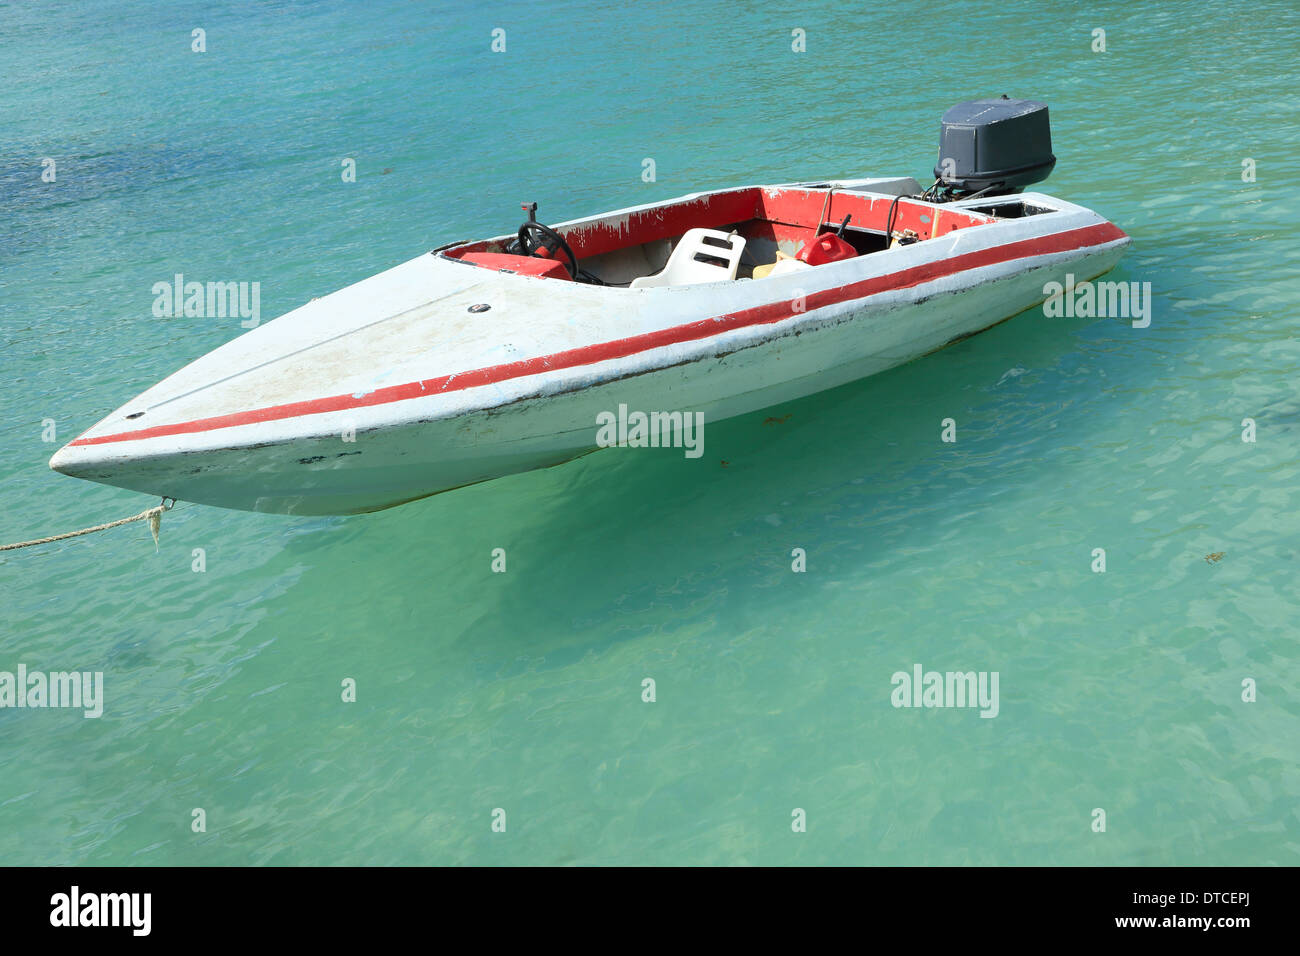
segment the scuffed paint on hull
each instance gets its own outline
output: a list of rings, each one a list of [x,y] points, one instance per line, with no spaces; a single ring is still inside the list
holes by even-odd
[[[148,493],[227,508],[291,514],[352,514],[377,510],[486,480],[570,461],[595,449],[596,414],[619,407],[700,411],[708,423],[774,405],[883,371],[988,327],[1043,301],[1043,284],[1066,274],[1094,277],[1114,267],[1129,240],[1121,233],[1070,249],[1013,257],[944,274],[941,264],[960,256],[1109,224],[1086,210],[1060,203],[1060,214],[963,230],[897,250],[826,266],[794,276],[808,288],[780,279],[663,290],[602,289],[485,272],[460,264],[414,261],[373,279],[389,281],[348,298],[353,287],[312,304],[322,306],[295,323],[293,312],[199,360],[114,413],[54,456],[51,466],[68,474]],[[547,357],[627,336],[643,336],[650,347],[629,353],[591,351],[589,361],[552,368]],[[871,273],[890,275],[918,269],[919,281],[857,296],[842,291],[874,288]],[[269,375],[245,369],[268,348],[284,353]],[[686,337],[672,331],[714,315],[717,333]],[[487,326],[467,321],[466,304],[493,299]],[[369,323],[346,318],[342,307],[369,303]],[[792,314],[787,304],[802,294],[815,307]],[[725,317],[753,309],[755,322],[727,324]],[[232,369],[248,388],[221,388]],[[321,394],[337,394],[336,408],[313,405]],[[319,340],[299,341],[309,319]],[[236,424],[195,426],[218,419]]]

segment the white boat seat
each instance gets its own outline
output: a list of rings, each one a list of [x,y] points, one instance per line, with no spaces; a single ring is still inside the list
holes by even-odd
[[[664,268],[658,273],[633,279],[630,288],[644,288],[696,284],[735,279],[746,240],[741,236],[711,229],[693,228],[684,234],[671,254]]]

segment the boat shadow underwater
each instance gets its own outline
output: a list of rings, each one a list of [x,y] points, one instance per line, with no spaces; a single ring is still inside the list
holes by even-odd
[[[431,571],[418,542],[447,541],[443,517],[456,514],[457,536],[440,554],[453,564],[436,575],[481,597],[487,606],[452,639],[468,653],[506,669],[539,666],[519,653],[545,655],[547,667],[560,666],[598,648],[718,611],[736,626],[800,620],[824,601],[827,580],[854,581],[882,572],[897,555],[952,545],[953,519],[981,508],[1016,507],[1018,490],[1063,481],[1059,468],[1044,461],[1057,446],[1088,446],[1102,424],[1086,410],[1090,399],[1057,386],[1058,379],[1093,375],[1070,368],[1080,356],[1068,344],[1091,337],[1089,366],[1123,328],[1108,320],[1048,319],[1033,309],[989,332],[889,372],[760,412],[706,425],[703,456],[688,460],[679,449],[614,448],[555,468],[511,477],[409,505],[401,518],[385,513],[361,520],[386,539],[399,532],[411,545],[412,588]],[[803,548],[809,573],[792,573],[796,548]],[[943,442],[944,419],[955,419],[958,441]],[[491,554],[501,547],[506,572],[492,574]]]

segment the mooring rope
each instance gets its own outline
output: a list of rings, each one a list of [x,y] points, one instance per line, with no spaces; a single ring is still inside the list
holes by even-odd
[[[152,536],[157,550],[161,516],[165,512],[170,510],[176,503],[174,498],[163,497],[161,504],[129,517],[79,530],[12,544],[0,545],[0,551],[8,551],[43,544],[98,532],[141,520],[148,520]]]

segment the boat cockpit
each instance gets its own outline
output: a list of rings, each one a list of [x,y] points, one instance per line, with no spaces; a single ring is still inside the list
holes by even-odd
[[[479,267],[558,280],[637,289],[680,286],[778,276],[934,238],[962,228],[998,221],[997,211],[962,208],[916,199],[896,179],[894,193],[857,190],[830,183],[774,187],[751,187],[700,194],[658,205],[640,207],[553,228],[536,220],[536,203],[522,204],[528,216],[514,237],[456,244],[436,251],[446,258]]]

